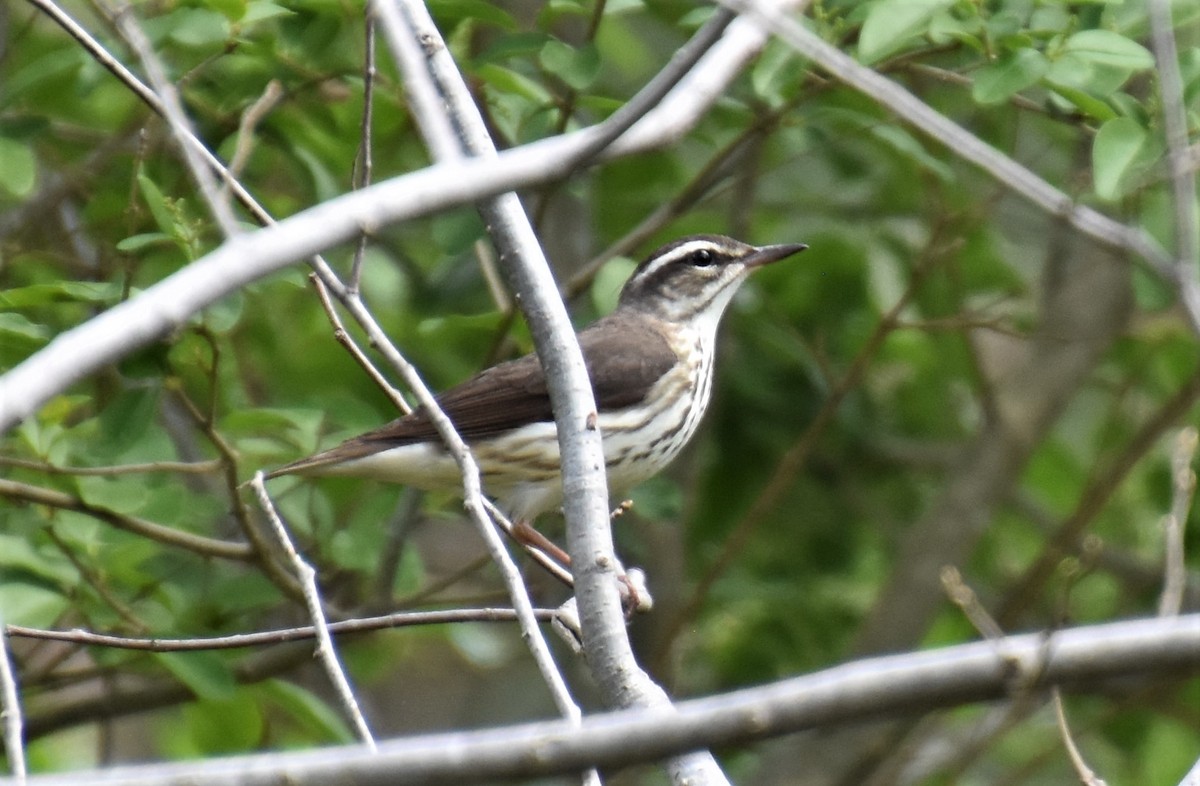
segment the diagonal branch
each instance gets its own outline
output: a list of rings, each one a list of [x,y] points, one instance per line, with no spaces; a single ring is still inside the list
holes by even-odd
[[[1060,685],[1067,689],[1096,690],[1108,680],[1195,674],[1200,667],[1194,655],[1200,648],[1200,615],[1109,623],[1046,634],[1036,633],[933,650],[861,660],[815,673],[721,695],[677,703],[673,711],[663,708],[625,710],[586,717],[578,728],[565,721],[541,722],[480,731],[421,736],[383,741],[374,755],[361,746],[246,756],[197,762],[115,768],[110,770],[33,777],[28,786],[74,786],[84,780],[94,786],[259,786],[286,782],[294,786],[316,786],[333,780],[371,786],[403,782],[408,786],[494,781],[572,772],[591,766],[619,766],[650,761],[700,747],[740,744],[802,730],[1006,698],[1013,689],[1014,675],[1037,675],[1036,684],[1021,685],[1022,691]],[[11,779],[3,779],[0,786],[16,786]]]
[[[203,556],[246,561],[254,558],[255,552],[249,545],[211,538],[176,529],[89,503],[85,500],[57,491],[0,478],[0,497],[53,507],[58,509],[79,512],[105,522],[117,528],[170,546],[184,549]]]
[[[728,6],[749,12],[753,19],[832,76],[864,94],[967,161],[982,169],[1003,184],[1050,215],[1061,218],[1078,231],[1113,249],[1131,253],[1141,258],[1159,277],[1175,286],[1193,331],[1200,333],[1200,290],[1193,272],[1182,270],[1152,237],[1143,230],[1125,225],[1085,205],[1076,203],[1071,197],[1010,157],[1002,153],[886,77],[860,64],[772,5],[762,0],[721,0]],[[1188,205],[1194,204],[1194,187]]]

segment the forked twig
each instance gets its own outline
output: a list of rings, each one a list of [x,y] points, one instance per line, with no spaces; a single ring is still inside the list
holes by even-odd
[[[323,309],[334,328],[334,339],[345,348],[368,375],[402,413],[409,414],[413,408],[404,398],[401,392],[390,383],[376,367],[348,333],[335,308],[324,280],[317,273],[309,273],[309,279],[316,290]]]
[[[263,472],[258,471],[250,482],[258,501],[280,546],[290,560],[302,587],[303,595],[314,630],[317,642],[316,653],[333,685],[344,710],[354,726],[358,738],[372,750],[376,748],[374,739],[358,705],[347,676],[339,661],[324,612],[316,577],[316,571],[298,553],[265,488]]]

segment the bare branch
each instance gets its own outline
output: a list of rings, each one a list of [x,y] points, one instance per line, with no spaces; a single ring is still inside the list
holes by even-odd
[[[238,132],[235,150],[228,166],[228,171],[232,177],[238,177],[245,165],[253,149],[255,130],[265,117],[270,113],[283,97],[283,89],[278,79],[272,79],[267,85],[260,97],[244,110],[239,121]]]
[[[1061,217],[1075,229],[1114,249],[1138,255],[1160,277],[1176,286],[1193,330],[1200,333],[1200,298],[1190,276],[1182,277],[1177,266],[1156,241],[1142,230],[1122,224],[1085,205],[1076,203],[1064,192],[927,105],[914,95],[879,73],[859,64],[776,7],[762,0],[721,0],[730,7],[749,12],[756,21],[837,79],[858,90],[966,160],[992,175],[996,180],[1053,216]]]
[[[317,292],[321,304],[330,322],[334,328],[334,337],[351,355],[356,362],[388,397],[400,412],[407,414],[412,411],[412,407],[403,397],[402,393],[393,386],[374,365],[366,354],[358,346],[346,330],[331,300],[328,288],[322,278],[317,273],[311,273],[310,280]],[[347,287],[347,293],[353,291],[351,287]]]
[[[737,744],[809,728],[894,715],[908,716],[935,708],[1004,698],[1011,688],[1011,665],[992,642],[978,642],[939,650],[861,660],[813,674],[707,698],[680,702],[673,708],[632,709],[585,717],[579,727],[561,720],[471,732],[460,732],[383,741],[374,755],[360,746],[107,770],[30,778],[30,786],[74,786],[84,780],[94,786],[264,786],[284,781],[295,786],[317,786],[336,778],[365,786],[393,784],[400,775],[408,786],[525,778],[601,766],[651,761],[695,748]],[[1033,634],[1004,638],[1004,652],[1022,664],[1041,668],[1038,686],[1094,689],[1106,679],[1197,672],[1196,650],[1200,649],[1200,614],[1089,626],[1047,635]]]
[[[75,329],[61,334],[55,341],[0,378],[0,434],[36,410],[46,399],[107,363],[138,348],[182,324],[190,315],[244,286],[295,261],[384,226],[563,177],[596,153],[654,105],[659,113],[681,101],[689,105],[715,98],[701,91],[690,97],[691,82],[681,81],[664,100],[663,95],[684,74],[704,70],[704,78],[715,78],[722,70],[705,71],[706,59],[695,69],[681,69],[692,60],[673,61],[662,82],[653,82],[624,108],[596,126],[498,153],[495,157],[442,163],[332,199],[277,223],[235,179],[227,181],[235,196],[266,228],[255,233],[242,233],[191,265]],[[47,0],[30,0],[54,19],[155,111],[162,112],[160,101],[77,24]],[[629,131],[639,139],[636,148],[621,148],[623,154],[670,141],[669,133],[646,122],[662,115],[651,113]],[[736,25],[739,47],[765,40],[762,34]],[[727,75],[749,56],[740,49],[719,64]],[[215,170],[225,172],[222,164],[195,138],[192,143]],[[328,286],[336,278],[320,258],[311,261]],[[366,312],[346,305],[357,320]],[[384,335],[364,325],[373,340]],[[383,347],[384,354],[394,365],[395,357]]]
[[[86,476],[115,476],[161,472],[168,472],[186,474],[205,474],[215,472],[221,469],[221,461],[217,459],[190,462],[184,461],[160,461],[120,465],[79,467],[61,466],[46,462],[22,459],[13,457],[0,456],[0,466],[10,466],[55,475]]]
[[[1164,583],[1157,612],[1162,616],[1177,615],[1182,607],[1187,580],[1184,546],[1184,531],[1196,487],[1196,475],[1191,466],[1200,438],[1200,434],[1194,426],[1188,426],[1181,430],[1177,436],[1171,460],[1172,472],[1172,506],[1163,523],[1165,545],[1164,554]]]
[[[203,651],[265,646],[314,638],[317,634],[315,626],[308,626],[225,636],[180,639],[160,638],[135,638],[96,633],[83,630],[47,630],[9,624],[3,631],[10,637],[67,642],[83,645],[156,652]],[[327,623],[329,634],[346,635],[396,628],[471,622],[508,623],[516,621],[516,613],[510,608],[465,608],[458,609],[404,612]],[[534,609],[540,622],[551,622],[556,611],[549,609]]]
[[[364,34],[363,113],[361,121],[359,154],[355,163],[354,184],[357,189],[370,184],[373,172],[373,122],[375,82],[377,77],[375,17],[369,2],[365,7]],[[362,271],[368,240],[368,236],[364,233],[359,237],[353,260],[348,291],[356,295],[360,290]]]
[[[3,727],[4,750],[16,785],[20,786],[26,782],[26,765],[23,740],[23,717],[19,697],[15,672],[10,656],[5,633],[0,615],[0,721]]]
[[[1179,783],[1179,786],[1200,786],[1200,759],[1196,763],[1188,772]]]
[[[316,572],[298,553],[264,486],[264,474],[260,471],[255,473],[251,486],[278,542],[289,559],[302,587],[304,598],[317,640],[316,654],[335,689],[336,694],[358,737],[372,752],[376,749],[375,741],[355,698],[347,676],[339,661],[325,616],[316,577]]]
[[[1188,127],[1183,86],[1169,0],[1147,0],[1147,9],[1151,25],[1151,43],[1155,53],[1166,136],[1168,169],[1171,177],[1175,215],[1176,264],[1181,283],[1186,282],[1184,300],[1189,310],[1200,307],[1196,265],[1200,264],[1200,226],[1197,215],[1195,171],[1188,164]]]
[[[986,639],[992,641],[1001,641],[1004,635],[1003,630],[983,606],[974,590],[965,582],[959,570],[952,566],[944,566],[941,572],[941,581],[951,601],[960,609],[976,630]]]
[[[1083,786],[1108,786],[1104,780],[1096,776],[1084,760],[1075,742],[1068,726],[1060,690],[1056,686],[1052,691],[1052,697],[1058,727],[1072,764]]]
[[[198,141],[180,101],[179,95],[163,64],[134,16],[131,6],[123,4],[114,11],[109,9],[114,24],[141,60],[150,84],[158,98],[162,116],[166,119],[189,170],[219,227],[226,236],[236,235],[240,230],[237,220],[226,201],[221,198],[217,183],[205,161],[197,152],[194,146]]]
[[[495,150],[442,38],[423,4],[398,0],[380,0],[376,10],[398,66],[405,75],[405,83],[423,138],[437,161],[454,161],[466,155],[495,155]],[[561,715],[577,724],[582,715],[533,615],[533,606],[519,571],[499,538],[480,485],[477,465],[445,414],[437,411],[446,431],[439,428],[463,470],[466,495],[464,504],[482,533],[490,554],[500,570],[520,621],[523,637]],[[503,227],[514,227],[518,230],[498,241],[503,253],[522,255],[549,271],[515,192],[492,197],[480,207],[494,235]],[[421,401],[427,409],[438,409],[435,400]]]
[[[69,510],[85,514],[123,530],[167,545],[184,549],[203,556],[245,561],[254,559],[255,553],[249,545],[210,538],[175,529],[140,518],[123,514],[85,501],[62,492],[0,478],[0,497],[49,506],[63,510]]]

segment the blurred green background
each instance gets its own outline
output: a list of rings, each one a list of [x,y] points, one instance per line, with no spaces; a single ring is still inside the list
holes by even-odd
[[[1161,591],[1165,516],[1181,493],[1171,474],[1179,429],[1195,419],[1200,347],[1166,284],[1139,262],[1098,246],[773,41],[685,137],[669,147],[596,166],[522,196],[560,280],[581,284],[569,307],[579,326],[610,310],[626,274],[658,244],[692,232],[724,232],[754,243],[808,242],[805,255],[756,274],[725,319],[713,405],[699,437],[670,471],[639,488],[615,532],[623,561],[646,569],[657,607],[631,624],[640,658],[675,696],[701,695],[818,669],[866,654],[970,641],[979,635],[941,589],[938,570],[953,565],[1005,630],[1022,631],[1154,614]],[[203,557],[114,527],[110,513],[233,541],[251,500],[235,483],[395,417],[394,407],[337,343],[301,263],[229,297],[173,334],[60,395],[0,442],[0,608],[7,623],[153,637],[209,636],[302,624],[306,614],[254,563]],[[161,121],[33,5],[5,4],[0,18],[0,370],[11,367],[57,335],[212,250],[221,240]],[[1143,2],[826,0],[805,14],[810,28],[1076,198],[1174,247],[1175,216],[1163,142],[1162,101]],[[278,218],[352,189],[364,106],[364,22],[359,2],[162,1],[135,7],[201,135],[225,161],[241,157],[240,180]],[[13,639],[35,769],[318,745],[350,739],[307,645],[163,656]],[[693,2],[431,2],[430,7],[502,148],[594,123],[628,100],[713,11]],[[458,500],[364,482],[286,480],[270,487],[331,600],[348,613],[507,603]],[[1023,708],[970,707],[895,724],[824,730],[721,754],[739,783],[1057,784],[1074,777],[1047,704]],[[475,246],[486,234],[468,207],[386,229],[367,245],[363,297],[399,348],[437,390],[532,347],[525,327],[490,290]],[[513,626],[484,623],[371,634],[345,640],[341,649],[374,731],[381,736],[551,718],[554,709]],[[1111,783],[1176,784],[1200,752],[1200,684],[1163,676],[1070,696],[1067,710],[1088,762]],[[373,179],[403,174],[428,163],[383,42],[373,104]],[[1173,3],[1189,122],[1195,129],[1200,3]],[[63,7],[138,71],[100,6],[73,2]],[[1196,608],[1200,536],[1188,521],[1186,608]],[[599,706],[584,666],[560,651],[574,690],[590,709]],[[272,82],[282,96],[251,128],[239,124]],[[556,605],[563,590],[528,566],[536,601]],[[659,783],[662,775],[652,766],[619,773],[617,783]],[[588,264],[637,229],[643,239],[598,267]],[[71,470],[158,462],[128,475]],[[348,272],[353,246],[326,253]],[[29,489],[54,491],[71,504],[48,504]]]

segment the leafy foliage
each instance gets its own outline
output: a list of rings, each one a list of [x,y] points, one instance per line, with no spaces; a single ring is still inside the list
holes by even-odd
[[[1176,305],[1172,285],[1035,210],[956,156],[773,41],[691,132],[668,148],[607,162],[522,196],[563,281],[644,221],[651,242],[716,230],[757,242],[809,242],[805,256],[759,274],[726,318],[715,399],[702,435],[679,466],[634,493],[635,508],[615,525],[622,554],[647,569],[658,606],[633,624],[643,659],[683,696],[829,666],[867,652],[967,640],[977,634],[949,602],[915,603],[950,563],[1009,631],[1154,613],[1162,581],[1163,517],[1182,492],[1171,466],[1177,428],[1195,418],[1197,339]],[[258,564],[147,536],[136,521],[216,541],[242,541],[253,514],[242,480],[395,417],[392,405],[338,344],[300,265],[227,298],[164,339],[63,393],[6,437],[0,448],[0,614],[12,624],[167,638],[213,636],[304,623],[302,607]],[[82,322],[210,252],[222,240],[162,121],[37,9],[10,5],[0,66],[0,368],[8,369]],[[1161,123],[1163,101],[1142,2],[824,0],[807,14],[812,28],[1082,203],[1099,207],[1173,249],[1176,220]],[[362,164],[364,25],[360,5],[309,1],[181,0],[136,8],[200,135],[276,217],[349,191]],[[14,640],[38,768],[84,767],[99,755],[69,726],[112,724],[104,707],[162,694],[154,716],[117,721],[120,757],[197,756],[349,739],[305,647],[154,655],[104,648],[61,648]],[[683,3],[553,1],[543,6],[444,0],[429,5],[503,148],[600,121],[662,66],[709,11]],[[474,564],[482,550],[453,499],[356,482],[279,480],[270,487],[334,603],[345,613],[499,599],[496,577]],[[485,227],[465,207],[372,236],[361,289],[387,333],[436,389],[532,347],[524,328],[506,314],[473,250]],[[511,630],[462,627],[347,639],[346,657],[379,731],[397,733],[545,716],[551,708]],[[1112,782],[1175,783],[1195,758],[1196,684],[1164,679],[1067,703],[1082,745]],[[1062,782],[1070,768],[1042,708],[988,739],[934,758],[919,782]],[[372,107],[374,180],[418,169],[428,160],[382,44]],[[1196,3],[1173,3],[1192,134],[1200,76]],[[572,306],[581,325],[609,307],[632,262],[623,255],[602,264]],[[917,750],[938,751],[987,723],[971,708],[907,729]],[[848,764],[829,746],[804,752],[813,771],[892,771],[903,752]],[[123,61],[135,65],[101,19],[73,8]],[[1189,603],[1195,608],[1199,537],[1188,520]],[[771,748],[738,758],[739,771],[771,773]],[[250,123],[248,112],[273,84],[281,97]],[[539,599],[551,605],[562,593],[531,574]],[[339,270],[350,270],[353,247],[326,254]],[[914,554],[936,570],[911,576]],[[430,599],[423,590],[466,571]]]

